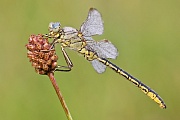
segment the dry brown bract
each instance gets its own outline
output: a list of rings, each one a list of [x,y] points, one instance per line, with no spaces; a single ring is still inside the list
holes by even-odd
[[[31,63],[32,63],[32,65],[35,69],[35,71],[39,74],[46,75],[50,72],[54,72],[57,66],[57,64],[58,56],[56,54],[54,49],[50,50],[51,46],[49,42],[48,43],[48,38],[43,38],[41,34],[37,35],[31,35],[29,39],[29,43],[25,45],[28,50],[27,57],[29,58]]]

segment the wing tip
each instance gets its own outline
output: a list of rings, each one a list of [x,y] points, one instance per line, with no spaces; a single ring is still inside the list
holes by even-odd
[[[88,10],[91,11],[96,11],[101,15],[100,13],[96,8],[92,7]]]
[[[96,8],[92,7],[88,10],[92,11],[90,10],[98,10]]]

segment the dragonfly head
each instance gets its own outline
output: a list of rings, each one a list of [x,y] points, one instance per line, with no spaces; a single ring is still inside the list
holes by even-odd
[[[54,34],[59,32],[60,30],[61,25],[60,22],[52,22],[50,23],[49,24],[49,29],[48,29],[50,33],[53,32],[51,33],[55,33]]]

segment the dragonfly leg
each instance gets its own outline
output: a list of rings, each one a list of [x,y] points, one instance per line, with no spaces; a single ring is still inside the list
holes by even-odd
[[[42,36],[45,38],[53,38],[53,41],[49,44],[51,44],[51,49],[53,49],[54,48],[56,43],[58,43],[58,40],[55,38],[56,37],[50,34],[43,34]]]
[[[49,34],[42,34],[42,37],[47,38],[55,38],[53,35]]]
[[[51,44],[50,42],[51,48],[50,46],[49,50],[42,50],[40,51],[47,52],[48,52],[55,49],[55,44],[58,43],[56,39],[55,38]],[[47,35],[46,33],[45,35]]]
[[[64,66],[58,65],[55,71],[65,71],[66,72],[67,71],[68,72],[69,70],[70,72],[73,66],[73,64],[70,59],[63,47],[64,46],[61,46],[61,50],[65,59],[65,60],[67,64],[67,66]]]
[[[52,37],[47,34],[43,34],[42,36],[46,38],[50,38]]]
[[[56,71],[60,71],[67,72],[72,71],[70,70],[72,69],[67,66],[58,65],[55,70]]]
[[[59,42],[57,41],[59,40],[55,39],[51,42],[51,48],[50,46],[51,49],[55,48],[55,44]],[[62,49],[61,48],[61,50],[62,50]]]

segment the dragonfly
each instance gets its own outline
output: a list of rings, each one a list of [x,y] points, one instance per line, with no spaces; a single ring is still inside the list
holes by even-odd
[[[106,69],[106,67],[108,67],[115,71],[117,73],[121,75],[136,86],[144,93],[148,96],[162,108],[165,109],[166,105],[162,98],[152,89],[130,74],[108,60],[109,59],[115,59],[118,55],[118,51],[116,47],[108,40],[106,39],[98,41],[95,41],[92,37],[92,36],[97,35],[102,35],[104,30],[103,22],[102,17],[100,13],[97,9],[93,8],[90,8],[88,15],[86,19],[82,24],[79,30],[72,27],[63,27],[62,29],[60,22],[51,22],[48,29],[49,33],[44,35],[45,37],[52,38],[53,40],[51,49],[55,47],[55,44],[60,43],[61,47],[61,50],[64,56],[67,66],[60,66],[62,69],[63,67],[68,68],[68,69],[64,71],[69,71],[72,69],[73,65],[69,57],[64,48],[68,48],[73,50],[83,55],[85,58],[87,60],[91,63],[93,67],[97,72],[98,73],[103,73]],[[64,70],[58,69],[56,70],[58,71],[62,71]]]

